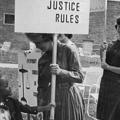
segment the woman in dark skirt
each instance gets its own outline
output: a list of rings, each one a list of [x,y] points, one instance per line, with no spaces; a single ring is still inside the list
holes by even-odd
[[[50,90],[51,74],[55,74],[57,75],[56,88],[56,103],[55,116],[55,120],[83,120],[84,112],[84,102],[80,91],[76,84],[73,83],[82,83],[83,79],[83,75],[81,69],[80,61],[79,56],[77,49],[78,48],[74,45],[69,46],[65,44],[63,44],[59,42],[57,44],[57,64],[51,64],[52,62],[52,57],[53,39],[53,35],[51,34],[27,33],[29,34],[26,34],[28,38],[36,44],[36,47],[40,49],[45,52],[43,56],[39,59],[38,66],[38,74],[39,72],[38,79],[38,104],[41,105],[45,105],[49,103],[50,101]],[[48,112],[44,112],[44,120],[48,120],[49,118],[49,114]]]
[[[120,99],[120,18],[117,19],[117,25],[116,23],[115,27],[119,35],[119,38],[111,44],[109,45],[108,46],[106,53],[106,63],[104,62],[102,62],[102,67],[104,70],[103,76],[101,81],[100,88],[98,103],[97,110],[97,118],[101,120],[111,120],[111,117],[113,119],[112,120],[116,120],[120,119],[120,117],[119,118],[115,118],[115,117],[119,117],[118,116],[115,116],[117,109],[118,111],[117,105]],[[120,114],[120,110],[119,113]],[[114,116],[114,118],[113,117]]]

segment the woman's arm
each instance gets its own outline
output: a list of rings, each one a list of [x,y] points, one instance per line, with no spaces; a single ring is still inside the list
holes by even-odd
[[[69,70],[67,70],[60,68],[58,64],[52,64],[50,65],[51,69],[51,71],[52,73],[62,77],[65,78],[67,79],[65,80],[68,80],[72,82],[74,82],[81,83],[83,80],[83,75],[81,67],[79,55],[76,48],[75,49],[71,48],[68,48],[68,53],[66,55],[68,63],[68,66]]]
[[[115,73],[120,74],[120,67],[117,67],[111,66],[109,64],[108,69],[109,70]]]
[[[100,50],[100,58],[102,62],[105,58],[105,54],[108,46],[107,43],[103,43],[102,45],[101,43]]]
[[[21,112],[32,114],[38,114],[36,113],[46,111],[50,110],[50,109],[52,105],[52,104],[49,104],[45,106],[35,106],[23,105],[19,102],[18,101]],[[55,105],[53,105],[53,106],[54,106]]]
[[[72,82],[74,82],[81,83],[83,79],[83,75],[82,72],[76,71],[70,71],[63,69],[60,68],[58,64],[53,64],[49,65],[51,66],[51,71],[52,73],[62,77],[63,79],[64,77],[67,81],[68,79]]]
[[[106,63],[102,63],[102,65],[101,65],[103,69],[108,70],[117,74],[120,74],[120,67],[117,67],[109,65]]]

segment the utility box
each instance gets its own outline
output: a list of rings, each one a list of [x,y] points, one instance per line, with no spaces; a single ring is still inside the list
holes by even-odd
[[[24,97],[29,105],[33,106],[37,105],[37,91],[38,81],[37,83],[38,77],[38,61],[41,56],[41,53],[39,52],[35,52],[31,53],[27,54],[27,55],[23,53],[19,53],[18,58],[18,66],[19,70],[18,68],[19,85],[19,100]],[[21,71],[22,69],[23,71],[23,72]]]

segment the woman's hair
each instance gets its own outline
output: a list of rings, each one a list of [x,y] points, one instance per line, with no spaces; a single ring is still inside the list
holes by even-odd
[[[71,39],[72,38],[72,34],[64,34],[67,38]]]
[[[116,20],[115,29],[117,29],[117,25],[120,25],[120,18],[119,16]]]
[[[25,34],[30,40],[30,41],[35,42],[39,42],[46,41],[44,42],[53,41],[53,34],[41,33],[25,33]]]
[[[9,82],[7,80],[7,75],[0,75],[0,86],[4,86],[2,85]]]

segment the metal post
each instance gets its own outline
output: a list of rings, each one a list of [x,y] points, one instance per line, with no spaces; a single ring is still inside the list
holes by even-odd
[[[22,82],[23,94],[23,98],[22,96],[21,101],[27,102],[26,98],[25,100],[24,91],[24,73],[28,72],[28,70],[25,70],[23,67],[23,65],[22,65],[22,69],[21,69],[18,71],[22,73]]]

